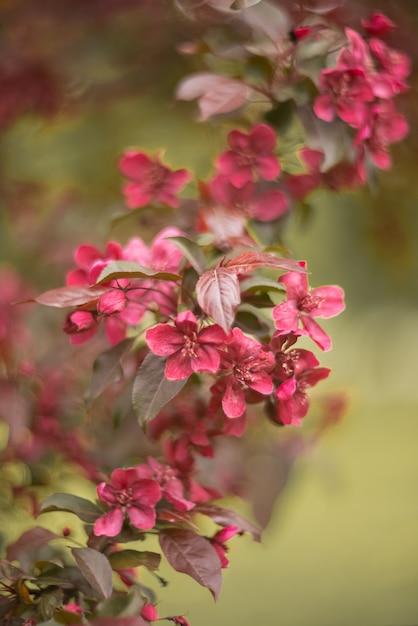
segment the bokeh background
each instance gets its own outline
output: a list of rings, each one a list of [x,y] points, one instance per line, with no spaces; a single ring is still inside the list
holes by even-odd
[[[341,9],[353,27],[371,10],[383,11],[399,25],[393,40],[411,56],[414,64],[410,92],[402,97],[401,107],[412,127],[408,139],[393,148],[393,170],[379,175],[370,189],[344,194],[316,193],[308,199],[312,210],[304,219],[296,212],[289,222],[285,242],[295,258],[307,259],[317,285],[339,283],[346,291],[347,311],[325,325],[335,347],[320,360],[334,371],[318,392],[340,392],[347,398],[347,414],[295,466],[260,546],[244,536],[231,541],[231,563],[217,607],[207,592],[186,577],[165,572],[173,583],[160,591],[161,605],[173,614],[189,608],[187,616],[194,626],[224,625],[303,626],[400,626],[418,624],[418,181],[417,51],[418,5],[410,0],[347,2]],[[174,50],[181,42],[199,32],[203,25],[179,19],[168,2],[124,0],[1,1],[0,6],[0,128],[0,266],[17,269],[30,293],[59,286],[72,262],[72,250],[86,240],[101,247],[108,238],[128,238],[138,223],[113,219],[123,212],[117,158],[128,146],[165,150],[165,159],[175,167],[189,166],[204,178],[223,139],[214,124],[197,124],[194,106],[174,103],[173,94],[177,81],[194,67]],[[16,537],[29,520],[12,499],[6,484],[23,469],[5,461],[2,466],[2,539]],[[27,305],[27,324],[42,336],[59,334],[62,313]],[[64,336],[58,350],[58,363],[72,354]],[[145,215],[140,226],[146,232],[160,217]],[[47,341],[34,349],[43,359],[52,347]],[[55,478],[61,488],[72,479],[56,471]]]

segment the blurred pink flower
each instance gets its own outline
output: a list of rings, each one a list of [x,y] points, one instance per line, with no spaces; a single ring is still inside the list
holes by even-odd
[[[273,152],[276,146],[276,132],[266,124],[257,124],[247,133],[236,130],[231,131],[228,136],[228,142],[231,149],[222,153],[216,160],[215,164],[221,175],[227,176],[233,185],[239,188],[254,179],[254,174],[259,178],[265,180],[274,180],[280,174],[280,165]]]
[[[191,179],[191,173],[185,169],[171,170],[162,163],[158,154],[152,159],[144,153],[132,150],[125,152],[119,162],[119,167],[122,174],[131,181],[124,186],[124,192],[127,206],[132,209],[143,207],[151,203],[158,202],[174,208],[178,207],[180,203],[176,196]]]

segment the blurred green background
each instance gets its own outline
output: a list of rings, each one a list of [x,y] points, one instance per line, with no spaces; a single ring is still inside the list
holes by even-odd
[[[173,584],[160,591],[161,614],[186,612],[193,626],[225,625],[304,626],[400,626],[418,624],[418,244],[417,74],[414,69],[411,92],[404,97],[402,105],[412,127],[409,139],[393,149],[394,169],[379,176],[374,188],[360,192],[334,195],[318,192],[308,200],[313,210],[305,221],[296,213],[289,221],[286,242],[294,257],[307,260],[316,285],[339,283],[346,291],[347,312],[325,325],[333,340],[334,349],[321,357],[321,364],[333,368],[332,376],[318,388],[318,396],[326,390],[344,392],[349,402],[343,422],[327,432],[317,446],[297,464],[260,546],[244,536],[231,541],[231,565],[224,575],[224,587],[216,607],[207,592],[186,577],[166,572]],[[55,36],[43,43],[36,40],[36,53],[52,59],[78,80],[66,85],[77,104],[47,120],[27,114],[3,129],[0,144],[2,198],[0,242],[4,262],[13,265],[38,289],[61,285],[64,273],[71,264],[71,249],[87,239],[101,246],[109,238],[128,237],[135,223],[109,228],[112,218],[123,211],[117,160],[122,151],[131,146],[165,150],[165,159],[174,167],[188,166],[204,177],[223,140],[215,124],[197,125],[194,106],[172,103],[174,85],[189,66],[171,50],[190,33],[185,23],[174,24],[148,1],[139,7],[109,15],[96,22],[97,13],[68,17],[67,41],[62,41],[48,10],[35,13],[40,26]],[[385,9],[391,18],[403,20],[404,32],[397,35],[415,61],[416,3],[406,2],[366,3],[370,9]],[[31,21],[30,2],[4,2],[3,27],[8,44],[16,46],[23,36],[15,24]],[[60,312],[35,311],[33,316],[43,316],[56,332],[62,321]],[[53,236],[51,258],[42,257],[43,238]]]

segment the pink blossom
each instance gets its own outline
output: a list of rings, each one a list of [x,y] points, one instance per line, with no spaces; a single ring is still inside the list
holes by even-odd
[[[225,392],[222,399],[222,407],[226,415],[233,418],[240,417],[244,413],[246,406],[246,393],[250,390],[266,395],[270,394],[274,388],[270,374],[274,364],[274,356],[257,341],[243,334],[239,328],[232,328],[231,339],[225,346],[222,356],[221,368],[223,373],[222,382],[225,386]]]
[[[293,376],[280,384],[275,394],[277,401],[277,416],[281,423],[287,425],[292,424],[296,426],[300,426],[302,417],[305,417],[309,409],[309,399],[307,393],[308,389],[316,384],[321,380],[327,378],[331,370],[323,367],[316,367],[319,363],[313,354],[307,363]]]
[[[78,267],[67,274],[66,285],[91,285],[95,284],[102,271],[107,264],[114,260],[122,260],[122,247],[117,243],[112,241],[107,244],[103,254],[94,246],[87,244],[82,245],[78,247],[74,255],[75,261]]]
[[[156,621],[160,618],[158,618],[158,613],[156,607],[152,604],[147,602],[142,606],[141,611],[141,617],[143,617],[146,621],[151,622]]]
[[[361,179],[357,164],[342,161],[326,171],[321,171],[321,166],[324,159],[324,154],[323,152],[305,147],[300,151],[300,157],[308,173],[296,175],[289,175],[286,180],[286,185],[293,197],[299,200],[304,199],[308,194],[322,186],[335,191],[342,189],[353,189],[361,183]]]
[[[363,19],[361,21],[362,26],[367,34],[373,36],[377,37],[381,37],[387,34],[393,30],[396,26],[388,17],[383,14],[378,12],[374,12],[367,21]]]
[[[141,479],[149,478],[153,479],[160,485],[162,497],[172,504],[176,510],[183,511],[191,510],[196,505],[184,497],[184,487],[182,482],[178,477],[178,471],[166,464],[162,464],[150,456],[148,459],[148,465],[142,464],[135,467],[137,474]]]
[[[363,125],[367,115],[367,103],[374,99],[374,94],[363,69],[359,68],[343,69],[326,69],[321,72],[319,85],[320,93],[315,100],[313,108],[317,117],[326,122],[331,122],[336,115],[349,125],[355,128],[358,128]]]
[[[227,568],[229,564],[229,561],[226,555],[228,551],[228,547],[226,544],[227,541],[233,537],[239,532],[239,527],[231,525],[223,528],[212,536],[209,540],[212,545],[215,549],[219,557],[221,564],[221,568]]]
[[[218,372],[220,361],[219,347],[225,342],[226,336],[222,328],[215,324],[199,329],[195,315],[190,311],[184,311],[178,315],[174,321],[174,326],[167,324],[160,324],[147,330],[145,337],[151,351],[160,356],[168,356],[165,374],[168,380],[177,380],[188,377],[194,372]]]
[[[254,180],[254,175],[263,180],[275,180],[280,172],[280,165],[273,153],[276,146],[276,135],[273,129],[266,124],[256,124],[249,133],[244,133],[238,130],[231,131],[228,136],[228,142],[231,150],[223,152],[216,160],[215,164],[221,175],[227,176],[233,185],[238,188]]]
[[[360,149],[360,162],[363,162],[364,153],[367,153],[373,163],[377,168],[385,170],[391,167],[391,160],[388,148],[389,144],[402,140],[408,132],[409,128],[404,116],[396,110],[394,103],[390,101],[381,101],[371,107],[367,122],[363,128],[359,129],[354,140],[354,145]]]
[[[81,616],[83,615],[83,611],[81,607],[78,605],[74,603],[68,603],[62,607],[64,610],[75,614]]]
[[[171,170],[162,163],[158,154],[152,159],[144,153],[132,150],[126,152],[120,160],[119,165],[122,174],[131,181],[125,185],[123,190],[125,195],[126,203],[129,208],[140,208],[156,201],[174,208],[178,207],[180,203],[177,195],[191,179],[191,173],[185,169]]]
[[[71,343],[75,345],[80,345],[91,339],[96,333],[98,329],[98,323],[97,316],[93,313],[89,311],[81,311],[76,310],[66,316],[63,328],[64,332],[69,335]]]
[[[98,485],[97,490],[99,499],[112,508],[105,514],[96,520],[94,526],[94,535],[104,535],[110,537],[116,536],[121,530],[125,516],[127,516],[132,525],[139,529],[147,530],[153,528],[156,518],[155,505],[161,498],[161,488],[155,480],[139,478],[135,468],[123,469],[118,468],[113,471],[110,478],[110,483],[103,482]]]
[[[262,221],[270,221],[276,219],[286,213],[288,208],[288,201],[284,192],[276,187],[259,192],[253,182],[246,182],[241,187],[237,187],[232,184],[228,176],[219,175],[214,177],[210,184],[210,190],[214,201],[224,206],[241,212],[244,216]]]
[[[299,322],[302,326],[302,330],[311,337],[316,344],[323,350],[331,350],[331,339],[319,325],[314,321],[313,317],[327,318],[335,316],[344,310],[344,291],[338,286],[325,286],[311,290],[308,286],[307,275],[297,272],[288,272],[279,278],[279,282],[283,283],[286,288],[287,300],[273,308],[272,315],[279,334],[299,333]],[[299,264],[305,269],[306,263],[302,260]]]

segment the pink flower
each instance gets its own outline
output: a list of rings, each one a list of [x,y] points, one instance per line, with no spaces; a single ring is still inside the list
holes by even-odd
[[[377,168],[385,170],[390,168],[391,164],[391,160],[388,148],[389,144],[402,140],[408,132],[409,128],[404,116],[396,110],[393,101],[389,100],[387,101],[381,101],[371,107],[366,125],[358,131],[354,140],[354,145],[360,149],[361,156],[360,161],[362,164],[364,153],[367,153],[373,163]]]
[[[364,29],[367,34],[372,36],[381,37],[387,34],[393,30],[397,26],[387,17],[383,13],[374,12],[368,20],[361,20],[361,23]]]
[[[78,268],[70,271],[67,275],[66,285],[91,285],[95,284],[102,271],[111,261],[122,259],[122,247],[117,243],[112,241],[107,244],[103,254],[94,246],[87,244],[82,245],[78,247],[74,255],[75,260]]]
[[[158,613],[156,607],[152,604],[147,602],[142,606],[141,611],[141,617],[143,617],[146,621],[151,622],[156,621],[160,618],[158,618]]]
[[[325,286],[312,290],[308,289],[308,282],[306,274],[295,272],[289,272],[278,278],[286,287],[287,300],[273,308],[272,315],[279,334],[298,333],[308,334],[322,350],[331,350],[331,339],[319,325],[314,321],[313,317],[327,318],[335,316],[344,310],[344,291],[338,286]],[[305,269],[306,263],[302,260],[299,264]],[[299,322],[303,327],[299,330]]]
[[[81,616],[83,615],[83,611],[81,607],[78,605],[74,603],[68,603],[62,607],[64,610],[75,614]]]
[[[145,530],[153,528],[156,518],[155,505],[161,498],[161,488],[155,480],[139,478],[135,468],[123,469],[118,468],[113,471],[110,478],[110,484],[103,482],[98,485],[97,492],[100,500],[111,507],[110,511],[97,519],[94,525],[94,535],[104,535],[110,537],[116,536],[121,530],[126,515],[134,527]]]
[[[320,93],[315,100],[313,108],[317,117],[326,122],[331,122],[336,115],[349,125],[355,128],[358,128],[363,125],[367,115],[367,103],[374,99],[374,95],[371,87],[367,79],[365,72],[361,67],[347,69],[326,69],[321,71],[319,87]]]
[[[300,368],[297,374],[281,383],[275,394],[277,401],[277,416],[281,423],[285,425],[292,424],[296,426],[301,426],[301,418],[305,417],[309,409],[309,400],[307,392],[309,388],[315,385],[321,380],[327,378],[331,370],[323,367],[315,367],[320,363],[311,352],[311,358],[305,362],[304,367]]]
[[[191,173],[185,169],[171,170],[162,163],[158,154],[152,159],[143,153],[132,150],[125,153],[120,160],[119,165],[122,174],[131,181],[125,185],[123,190],[125,195],[126,203],[129,208],[140,208],[156,201],[174,208],[179,206],[180,202],[176,196],[191,179]]]
[[[245,336],[239,328],[233,328],[231,334],[231,341],[226,344],[222,357],[221,368],[224,374],[222,382],[225,386],[225,392],[222,399],[222,407],[226,415],[233,418],[239,417],[244,413],[246,406],[246,392],[252,390],[264,395],[270,394],[273,389],[272,379],[269,374],[274,365],[274,355],[254,339]]]
[[[228,547],[225,542],[234,537],[239,531],[239,527],[230,525],[223,528],[219,531],[212,537],[209,540],[215,549],[219,557],[221,564],[221,568],[227,568],[229,564],[229,561],[226,555],[228,551]]]
[[[256,187],[253,182],[247,182],[240,187],[237,187],[232,184],[229,176],[218,175],[210,182],[210,190],[214,201],[226,207],[241,212],[244,216],[262,221],[270,221],[276,219],[286,213],[288,208],[288,201],[283,191],[277,188],[272,188],[258,193]]]
[[[148,465],[142,464],[135,468],[138,476],[142,479],[147,478],[152,478],[160,485],[162,497],[172,504],[176,510],[183,511],[191,510],[196,504],[188,500],[184,496],[184,489],[182,481],[178,477],[178,471],[166,464],[162,464],[150,456],[148,459]]]
[[[146,331],[146,340],[151,351],[160,356],[168,356],[165,374],[168,380],[178,380],[189,377],[193,372],[218,372],[220,361],[219,348],[227,338],[224,332],[217,324],[205,327],[199,331],[195,315],[190,311],[184,311],[178,315],[174,321],[174,326],[167,324],[160,324]]]
[[[275,180],[280,172],[280,165],[273,153],[276,146],[276,135],[273,129],[266,124],[258,124],[248,133],[244,133],[238,130],[231,131],[228,136],[228,142],[231,150],[223,152],[216,160],[215,164],[221,175],[227,176],[234,186],[240,188],[248,182],[253,182],[254,174],[259,178],[265,180]]]
[[[63,328],[64,332],[70,336],[71,343],[75,345],[80,345],[91,339],[96,333],[98,329],[98,323],[97,316],[93,313],[89,311],[83,311],[73,311],[72,313],[68,314],[65,320]]]

